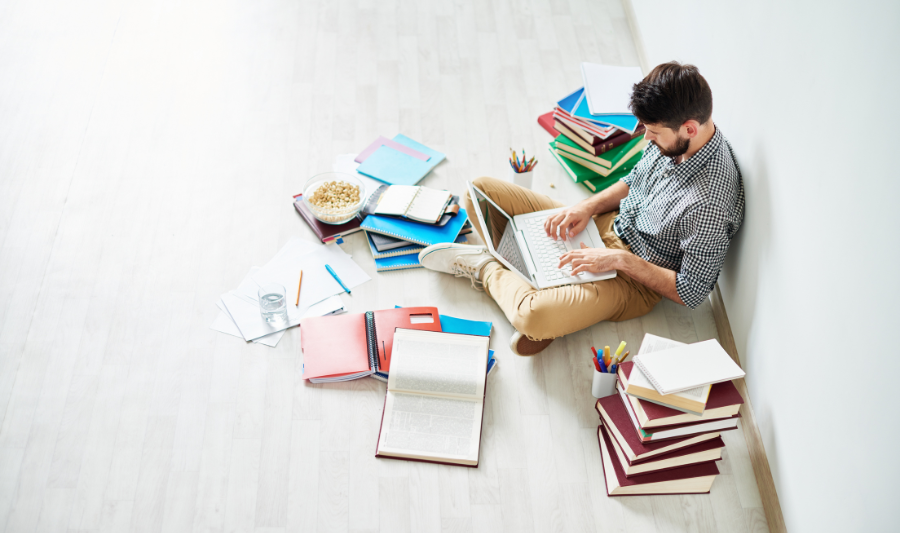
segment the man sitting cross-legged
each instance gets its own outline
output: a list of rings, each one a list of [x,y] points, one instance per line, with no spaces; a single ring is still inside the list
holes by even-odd
[[[576,235],[593,221],[607,249],[583,247],[563,254],[559,266],[572,265],[572,274],[617,270],[616,278],[537,290],[495,260],[484,246],[447,243],[430,246],[419,253],[420,263],[427,268],[470,278],[477,289],[482,287],[497,303],[516,330],[510,348],[521,356],[539,353],[556,338],[605,320],[622,321],[647,314],[663,296],[694,309],[701,304],[715,285],[728,248],[743,219],[744,193],[740,171],[729,143],[712,121],[712,93],[695,66],[673,63],[661,64],[634,87],[630,109],[646,126],[646,138],[651,141],[642,158],[629,175],[600,193],[549,217],[543,226],[548,236]],[[546,196],[494,178],[478,178],[473,183],[510,216],[563,206]],[[475,213],[471,198],[466,198],[467,213]]]

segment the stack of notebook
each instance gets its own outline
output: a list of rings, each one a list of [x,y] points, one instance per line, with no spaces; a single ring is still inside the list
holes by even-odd
[[[632,83],[641,79],[638,67],[615,67],[584,63],[582,69],[585,86],[559,100],[553,111],[539,117],[538,122],[555,138],[550,144],[550,151],[573,181],[583,184],[590,192],[597,192],[606,188],[628,174],[640,159],[647,143],[644,137],[645,128],[627,108]]]
[[[715,462],[721,459],[724,445],[719,433],[738,428],[739,410],[743,400],[731,380],[743,377],[743,373],[714,340],[688,345],[647,334],[634,361],[622,363],[618,370],[617,394],[597,400],[595,406],[601,421],[598,432],[607,491],[610,496],[632,495],[704,493],[709,491],[718,472]],[[662,395],[657,386],[667,393]]]
[[[465,243],[467,239],[464,235],[473,231],[465,210],[459,207],[459,197],[446,191],[416,186],[384,185],[374,192],[363,210],[365,217],[360,227],[365,231],[372,254],[379,272],[420,268],[418,253],[427,246],[438,243],[450,242]]]

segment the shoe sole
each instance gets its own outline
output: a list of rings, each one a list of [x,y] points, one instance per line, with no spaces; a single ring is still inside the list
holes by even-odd
[[[422,250],[418,255],[419,262],[422,263],[425,258],[432,253],[449,249],[468,249],[474,245],[470,245],[455,243],[442,243],[438,244],[432,245]],[[486,250],[485,246],[480,246],[485,252]]]
[[[540,353],[548,347],[555,339],[548,339],[537,341],[532,341],[523,335],[514,342],[510,341],[510,348],[513,353],[520,356],[532,356]],[[530,344],[533,346],[526,346],[527,349],[523,350],[519,348],[520,344]]]

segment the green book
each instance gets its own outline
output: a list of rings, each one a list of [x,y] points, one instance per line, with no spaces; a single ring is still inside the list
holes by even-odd
[[[576,183],[580,183],[586,187],[590,192],[598,192],[610,186],[628,174],[642,157],[642,152],[636,155],[630,160],[622,165],[608,176],[603,176],[585,167],[557,154],[555,149],[551,147],[550,152],[553,157],[557,160],[565,171]]]
[[[637,147],[644,139],[643,134],[618,147],[599,155],[594,155],[586,151],[576,143],[567,137],[563,136],[558,136],[554,141],[556,144],[557,149],[563,150],[605,168],[614,168],[616,164],[625,159],[629,159],[638,151],[642,151],[643,147]]]

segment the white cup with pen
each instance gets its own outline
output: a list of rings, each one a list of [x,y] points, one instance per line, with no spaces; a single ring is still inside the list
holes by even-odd
[[[627,342],[622,341],[613,355],[609,346],[604,347],[603,351],[599,352],[592,346],[592,358],[593,374],[591,391],[594,398],[600,398],[612,395],[616,393],[617,372],[618,365],[628,356],[630,352],[623,352]]]
[[[534,155],[530,160],[526,158],[525,151],[523,148],[521,160],[514,150],[510,149],[512,154],[509,160],[511,168],[510,172],[513,183],[520,186],[528,189],[532,189],[532,184],[533,170],[537,163]]]

